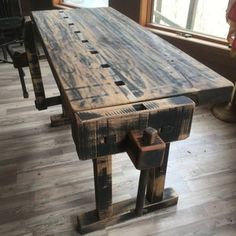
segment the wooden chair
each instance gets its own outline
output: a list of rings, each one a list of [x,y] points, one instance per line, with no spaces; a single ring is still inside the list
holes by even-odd
[[[22,68],[23,67],[28,65],[25,59],[27,57],[19,54],[21,53],[16,52],[12,49],[11,45],[18,43],[22,45],[23,41],[24,18],[22,15],[20,0],[0,0],[0,47],[3,53],[3,57],[0,61],[6,63],[10,63],[14,65],[14,67],[18,69],[20,79],[24,98],[28,98],[28,93],[26,89],[24,78],[25,74]],[[8,55],[10,56],[11,60],[8,60]],[[23,60],[19,60],[20,56]]]

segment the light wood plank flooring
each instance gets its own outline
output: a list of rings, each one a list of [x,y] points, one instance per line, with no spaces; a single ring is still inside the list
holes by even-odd
[[[28,69],[25,69],[27,87],[30,94],[30,99],[23,99],[17,72],[11,65],[0,63],[0,236],[10,236],[79,235],[76,231],[76,214],[95,209],[92,165],[91,161],[79,161],[72,140],[70,126],[55,128],[50,127],[49,116],[62,112],[59,106],[51,108],[45,111],[37,111],[34,106],[34,97]],[[117,235],[141,236],[145,235],[172,236],[236,236],[236,125],[228,124],[215,119],[210,112],[208,107],[196,108],[190,139],[174,143],[171,147],[167,179],[167,186],[174,187],[179,194],[179,202],[177,206],[155,212],[155,213],[92,233],[88,234],[92,236]],[[139,171],[135,170],[126,154],[113,157],[113,194],[115,202],[136,196]],[[41,61],[47,96],[58,95],[57,90],[46,61]]]

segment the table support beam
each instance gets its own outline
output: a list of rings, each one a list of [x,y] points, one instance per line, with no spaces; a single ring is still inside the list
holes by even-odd
[[[33,25],[31,21],[27,21],[25,24],[25,47],[27,55],[28,63],[31,76],[35,95],[36,101],[35,99],[35,104],[37,109],[42,110],[47,109],[47,106],[45,93],[40,66],[39,63],[35,41],[34,30]]]
[[[163,146],[158,137],[152,128],[146,128],[141,142],[140,136],[141,132],[131,132],[130,138],[131,142],[128,146],[128,153],[136,168],[145,168],[140,171],[139,187],[138,188],[137,198],[131,199],[117,203],[112,204],[112,175],[111,156],[105,156],[93,159],[96,205],[96,209],[94,210],[78,216],[78,231],[82,234],[91,232],[96,230],[103,229],[108,226],[116,224],[130,219],[135,218],[159,209],[177,204],[178,196],[172,188],[164,189],[169,150],[169,143]],[[148,156],[156,155],[156,159],[160,159],[160,161],[155,162],[158,168],[146,168],[150,160]],[[141,147],[148,140],[148,144],[144,146],[141,152],[137,152],[135,147]],[[146,188],[150,189],[146,196]]]
[[[135,210],[136,198],[132,198],[118,203],[113,204],[113,215],[107,218],[103,219],[99,219],[97,215],[97,211],[95,210],[79,215],[77,219],[78,223],[78,230],[80,234],[84,234],[98,230],[104,229],[106,227],[120,223],[134,218],[138,217]],[[159,202],[152,204],[148,204],[147,201],[143,208],[142,213],[144,215],[163,208],[175,205],[177,201],[178,196],[177,196],[175,191],[171,188],[165,188],[163,195],[163,200]]]
[[[154,168],[149,171],[149,176],[147,188],[147,196],[146,194],[147,199],[150,203],[154,203],[157,202],[162,201],[165,184],[165,180],[167,168],[169,152],[170,144],[168,143],[167,142],[166,147],[163,162],[162,166],[160,167]]]
[[[96,208],[99,220],[100,219],[108,218],[113,214],[112,199],[112,159],[111,154],[107,156],[100,157],[98,158],[93,160],[94,178],[95,190]]]
[[[135,212],[137,216],[141,216],[143,213],[143,209],[145,201],[145,193],[148,179],[148,175],[149,171],[147,170],[142,170],[140,174],[139,184],[137,197],[136,202]]]

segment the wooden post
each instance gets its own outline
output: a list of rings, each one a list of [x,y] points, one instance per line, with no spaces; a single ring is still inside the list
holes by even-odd
[[[153,170],[155,168],[162,168],[163,165],[167,165],[167,163],[161,164],[164,162],[168,162],[163,159],[165,153],[166,145],[163,140],[159,136],[157,130],[151,127],[147,127],[143,132],[137,132],[131,131],[129,135],[129,147],[127,147],[128,154],[134,164],[136,168],[141,170],[140,174],[138,190],[135,212],[137,216],[141,216],[143,213],[144,204],[145,200],[145,195],[148,179],[149,170]],[[155,181],[151,183],[153,185]]]
[[[25,23],[25,46],[27,54],[28,62],[34,90],[36,101],[35,99],[36,108],[40,110],[47,109],[47,105],[44,88],[42,78],[39,62],[35,43],[34,35],[33,26],[31,21],[29,21]]]
[[[25,25],[25,46],[28,60],[29,68],[33,84],[34,91],[36,99],[35,101],[36,107],[38,110],[42,110],[47,109],[48,106],[61,104],[62,102],[62,106],[63,114],[62,114],[51,116],[51,124],[54,128],[55,127],[67,124],[71,123],[70,122],[70,121],[66,115],[66,114],[63,103],[59,97],[51,98],[47,99],[45,95],[45,92],[43,83],[42,78],[37,50],[35,42],[34,32],[33,28],[33,24],[31,21],[27,21]]]
[[[70,121],[69,116],[66,110],[66,106],[64,105],[63,101],[61,102],[62,108],[62,114],[58,114],[50,116],[51,124],[52,127],[57,127],[65,125],[70,124]],[[61,94],[60,97],[62,96]]]
[[[112,196],[112,159],[111,155],[108,156],[100,157],[96,159],[93,159],[94,177],[95,188],[96,208],[99,220],[103,219],[108,218],[113,215]]]
[[[146,194],[147,199],[150,203],[154,203],[157,202],[162,201],[165,184],[165,180],[167,167],[169,151],[170,144],[168,143],[167,142],[166,146],[163,163],[161,167],[154,168],[150,170],[149,171],[149,176],[147,188],[147,196]]]
[[[137,216],[141,216],[143,214],[143,210],[145,199],[145,192],[147,184],[148,176],[149,171],[147,170],[141,170],[139,181],[138,193],[137,196],[136,203],[135,212]]]

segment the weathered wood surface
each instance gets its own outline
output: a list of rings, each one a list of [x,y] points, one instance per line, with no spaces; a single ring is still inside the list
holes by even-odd
[[[34,99],[31,93],[29,99],[23,99],[17,71],[10,64],[0,63],[0,190],[0,236],[43,236],[47,235],[66,236],[79,236],[75,231],[77,214],[94,209],[94,181],[91,161],[79,161],[72,138],[70,127],[66,126],[51,129],[48,114],[56,114],[61,112],[61,108],[57,106],[51,107],[50,110],[38,112],[33,105]],[[196,108],[190,137],[183,142],[175,142],[171,144],[166,182],[167,187],[173,185],[179,196],[178,206],[154,212],[149,216],[144,217],[88,234],[90,236],[121,236],[125,235],[134,236],[148,235],[153,236],[185,236],[189,235],[202,236],[218,235],[235,236],[236,224],[236,126],[218,120],[212,115],[208,106]],[[133,166],[126,153],[113,156],[113,199],[116,203],[136,196],[139,173]],[[48,96],[60,95],[45,59],[40,64],[43,78],[47,78],[44,83]],[[31,76],[26,68],[25,75],[27,88],[32,92]]]
[[[103,219],[108,218],[113,215],[112,196],[112,157],[110,156],[104,156],[104,157],[96,159],[93,160],[94,177],[95,187],[96,208],[98,218],[102,220]]]
[[[130,199],[117,203],[113,204],[114,210],[114,215],[110,217],[103,219],[98,219],[96,210],[87,212],[78,216],[77,220],[78,222],[78,229],[79,233],[84,234],[89,233],[95,231],[95,235],[99,230],[104,229],[109,226],[115,225],[135,218],[140,216],[143,214],[147,214],[159,210],[163,208],[169,207],[177,204],[178,198],[175,192],[172,188],[166,188],[163,195],[163,200],[154,204],[150,204],[148,203],[144,206],[142,210],[138,206],[136,201],[136,207],[134,203],[136,199]],[[143,235],[142,234],[137,235]]]
[[[149,175],[147,187],[147,192],[146,196],[147,200],[151,203],[162,201],[165,187],[166,174],[169,155],[170,143],[166,144],[165,154],[164,154],[162,166],[154,168],[149,171]]]
[[[136,169],[140,170],[149,169],[157,167],[160,167],[162,164],[166,145],[164,141],[159,137],[157,130],[150,127],[149,127],[144,130],[138,131],[130,131],[128,138],[127,151],[128,154]],[[155,130],[155,133],[151,133],[153,137],[150,138],[153,140],[147,140],[153,142],[146,143],[147,139],[147,135],[145,135],[145,133],[148,129],[151,130]]]
[[[63,104],[72,121],[72,131],[78,154],[80,159],[93,159],[95,187],[97,222],[104,220],[106,225],[109,217],[113,216],[111,173],[111,157],[106,155],[127,151],[127,133],[132,130],[141,130],[149,126],[157,130],[164,142],[171,142],[188,137],[190,131],[194,105],[192,100],[181,95],[188,95],[198,103],[209,102],[212,98],[221,100],[227,100],[232,89],[231,83],[181,52],[142,28],[119,13],[109,8],[102,9],[42,12],[34,12],[32,18],[41,37],[48,60],[62,96]],[[168,156],[166,151],[164,164],[159,163],[158,174],[154,172],[153,179],[148,178],[148,171],[141,171],[139,188],[136,206],[136,215],[142,215],[146,188],[151,183],[154,199],[158,193],[160,203],[163,199],[165,178]],[[154,186],[158,181],[158,185],[155,190]],[[159,177],[163,177],[160,185]],[[178,198],[174,197],[174,204]],[[94,224],[90,220],[89,225]]]
[[[25,47],[27,55],[28,63],[31,75],[32,82],[34,90],[36,101],[35,99],[35,104],[37,109],[42,110],[47,108],[47,106],[44,88],[40,66],[36,48],[34,41],[35,41],[34,34],[34,32],[32,24],[29,20],[25,24]]]
[[[127,135],[130,130],[142,130],[148,127],[151,127],[157,129],[161,138],[166,142],[168,142],[185,139],[189,136],[194,107],[194,103],[190,98],[179,96],[181,97],[176,97],[134,104],[123,105],[112,108],[103,108],[86,111],[77,112],[72,120],[72,133],[77,149],[78,154],[80,159],[89,159],[111,154],[127,151]]]
[[[33,12],[32,17],[41,36],[50,65],[60,89],[62,88],[68,101],[68,105],[74,111],[78,111],[111,106],[186,94],[200,104],[212,101],[218,102],[219,101],[229,100],[232,89],[232,84],[219,75],[171,45],[111,8],[100,8],[98,9],[82,9],[46,11]]]

